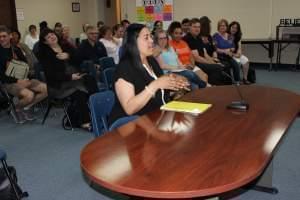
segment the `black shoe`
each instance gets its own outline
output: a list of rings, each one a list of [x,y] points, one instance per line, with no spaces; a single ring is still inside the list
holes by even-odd
[[[245,79],[243,79],[243,83],[246,85],[248,85],[253,84],[251,82]]]

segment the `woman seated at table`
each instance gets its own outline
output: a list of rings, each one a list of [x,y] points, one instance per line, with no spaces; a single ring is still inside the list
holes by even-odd
[[[90,129],[90,119],[88,106],[87,104],[89,95],[90,95],[98,91],[97,85],[95,80],[90,76],[86,74],[82,74],[70,65],[72,64],[73,49],[70,49],[60,44],[57,36],[53,30],[49,29],[44,29],[40,35],[39,52],[39,60],[41,64],[44,69],[48,87],[48,92],[50,97],[59,97],[63,98],[67,97],[71,95],[72,100],[78,105],[78,109],[80,114],[78,121],[80,121],[79,126],[86,129]]]
[[[170,100],[170,96],[169,94],[170,90],[177,91],[184,88],[188,89],[189,85],[188,81],[184,77],[174,74],[164,75],[159,65],[153,56],[153,42],[151,33],[145,25],[139,24],[132,24],[127,28],[123,43],[123,48],[121,58],[114,75],[114,88],[117,96],[116,101],[109,119],[110,124],[119,118],[130,115],[142,115],[158,108]]]
[[[230,35],[230,37],[233,41],[234,46],[233,53],[233,57],[236,62],[241,63],[243,72],[243,80],[245,84],[250,84],[250,83],[247,78],[248,76],[249,64],[249,60],[246,56],[242,54],[241,41],[242,37],[242,33],[240,25],[237,21],[234,21],[229,24],[229,26],[228,31]]]
[[[206,82],[205,82],[198,77],[196,73],[189,69],[191,67],[188,65],[184,65],[180,62],[176,53],[173,48],[169,45],[169,41],[168,36],[166,32],[162,30],[161,30],[156,33],[154,40],[155,42],[155,51],[157,55],[155,55],[161,67],[164,71],[165,73],[169,73],[172,72],[183,76],[187,78],[190,83],[199,87],[200,88],[205,88],[206,86]]]

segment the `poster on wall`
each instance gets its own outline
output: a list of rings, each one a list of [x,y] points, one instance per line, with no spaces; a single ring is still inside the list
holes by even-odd
[[[162,21],[163,23],[163,29],[166,30],[171,22],[173,21],[173,0],[136,0],[136,4],[137,20],[139,23],[143,23],[145,24],[152,29],[155,21]]]

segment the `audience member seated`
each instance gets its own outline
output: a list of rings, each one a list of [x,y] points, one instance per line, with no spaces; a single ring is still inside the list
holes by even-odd
[[[100,32],[100,28],[105,25],[103,21],[98,21],[97,23],[97,27]]]
[[[108,57],[112,57],[113,58],[115,63],[117,64],[119,61],[119,48],[121,44],[120,45],[119,41],[114,39],[112,33],[112,29],[108,26],[103,26],[100,28],[99,39],[100,37],[100,42],[102,42],[106,49],[107,55]]]
[[[172,72],[183,76],[186,77],[193,87],[195,85],[201,88],[205,88],[206,86],[206,82],[205,82],[198,77],[196,73],[195,74],[192,70],[188,70],[189,66],[184,65],[180,62],[176,53],[173,48],[170,45],[169,47],[168,36],[165,31],[161,30],[157,32],[154,38],[155,44],[155,48],[159,50],[155,51],[160,53],[157,54],[159,55],[155,55],[161,68],[163,69],[165,73],[169,73]]]
[[[125,19],[123,19],[120,24],[123,26],[124,33],[126,31],[127,27],[131,24],[129,20]]]
[[[14,30],[11,32],[12,36],[11,41],[12,45],[17,47],[21,49],[23,54],[25,57],[27,61],[28,66],[29,64],[30,70],[28,76],[30,78],[37,78],[35,72],[35,67],[38,63],[38,61],[36,57],[32,51],[29,48],[26,44],[20,42],[21,38],[21,35],[19,31],[18,30]]]
[[[62,38],[61,42],[63,46],[64,45],[69,46],[69,48],[77,48],[75,41],[72,37],[71,39],[70,32],[70,27],[68,26],[63,26],[62,31],[62,36],[61,40]]]
[[[155,36],[157,32],[163,30],[163,22],[159,20],[158,20],[156,21],[155,21],[153,25],[153,29],[151,33],[154,37]]]
[[[29,80],[30,79],[17,79],[13,77],[5,75],[5,73],[10,61],[13,59],[25,62],[27,62],[25,57],[20,48],[11,44],[10,40],[11,36],[11,32],[8,28],[4,26],[0,26],[0,79],[6,89],[7,89],[8,93],[19,99],[16,105],[16,112],[11,112],[14,118],[17,123],[22,123],[26,120],[31,120],[35,119],[33,115],[32,108],[33,105],[39,102],[47,97],[47,88],[45,84],[37,80],[33,79]]]
[[[220,60],[226,67],[230,66],[233,70],[233,76],[235,81],[238,82],[240,81],[240,66],[233,58],[233,54],[234,46],[233,41],[229,36],[227,32],[228,28],[228,24],[227,20],[223,19],[221,19],[218,23],[218,32],[213,35],[214,42],[216,46],[218,55],[218,57]]]
[[[62,37],[62,30],[63,28],[62,23],[58,22],[56,22],[53,29],[57,36],[60,38]]]
[[[93,26],[88,26],[87,28],[86,26],[87,37],[89,37],[85,40],[83,40],[78,49],[76,56],[77,61],[80,63],[81,63],[88,60],[93,62],[94,63],[96,68],[99,69],[100,67],[100,65],[98,63],[99,58],[106,57],[107,57],[107,52],[105,47],[102,42],[101,43],[98,39],[98,35],[99,33],[97,28]]]
[[[67,97],[71,95],[72,100],[76,102],[80,114],[80,126],[83,128],[90,129],[90,120],[89,111],[87,103],[90,95],[98,91],[97,85],[95,80],[90,76],[86,74],[80,74],[75,68],[71,66],[73,57],[73,50],[61,45],[55,32],[50,29],[45,29],[40,35],[39,59],[44,69],[48,87],[49,96],[60,96]]]
[[[116,24],[113,28],[113,37],[118,43],[120,48],[121,44],[122,45],[124,34],[124,29],[122,25],[120,24]]]
[[[233,41],[234,46],[233,53],[233,58],[234,58],[236,62],[240,63],[242,65],[243,75],[243,82],[246,84],[250,84],[250,83],[247,78],[248,78],[249,63],[249,59],[244,55],[242,53],[242,44],[241,46],[242,33],[240,25],[237,21],[234,21],[230,23],[228,31]]]
[[[30,50],[33,50],[33,47],[35,43],[39,40],[39,35],[37,33],[37,29],[35,25],[30,25],[28,29],[29,30],[29,34],[26,35],[24,41],[24,43],[28,46]]]
[[[124,39],[123,54],[117,67],[114,78],[115,82],[114,86],[117,98],[109,119],[110,124],[119,118],[130,115],[141,115],[158,108],[163,104],[170,100],[169,93],[170,90],[177,91],[189,87],[188,81],[184,78],[178,75],[172,74],[168,75],[164,75],[159,65],[153,56],[153,42],[151,34],[149,30],[145,25],[139,24],[131,24],[127,29]]]
[[[195,62],[191,51],[188,45],[182,38],[183,33],[180,22],[175,21],[170,24],[170,25],[168,29],[168,34],[169,34],[171,38],[169,41],[170,47],[171,45],[177,54],[180,61],[183,65],[188,66],[188,68],[193,70],[201,79],[207,83],[208,83],[208,77],[206,73],[202,71],[199,67],[195,65]]]
[[[190,25],[191,27],[190,20],[188,18],[184,18],[181,23],[183,34],[182,36],[185,36],[190,30]]]
[[[196,18],[192,18],[190,22],[191,24],[190,32],[185,36],[183,38],[186,42],[191,50],[192,50],[192,54],[197,66],[199,66],[208,76],[208,82],[213,85],[222,85],[224,84],[223,73],[222,75],[223,70],[223,66],[212,59],[211,58],[208,54],[211,55],[214,53],[214,45],[213,47],[211,36],[209,40],[208,40],[207,36],[204,42],[204,37],[203,37],[199,35],[201,30],[200,24],[200,20]]]
[[[87,30],[86,30],[89,25],[90,27],[90,25],[86,23],[87,24],[83,24],[82,26],[83,32],[80,34],[79,39],[80,44],[82,41],[87,39],[88,37],[86,33]]]

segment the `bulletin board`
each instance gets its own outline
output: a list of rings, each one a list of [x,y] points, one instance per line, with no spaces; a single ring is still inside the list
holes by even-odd
[[[137,20],[139,23],[143,23],[147,25],[148,27],[153,28],[153,23],[158,20],[163,22],[163,28],[166,30],[171,22],[173,21],[173,0],[136,0],[136,4]]]

